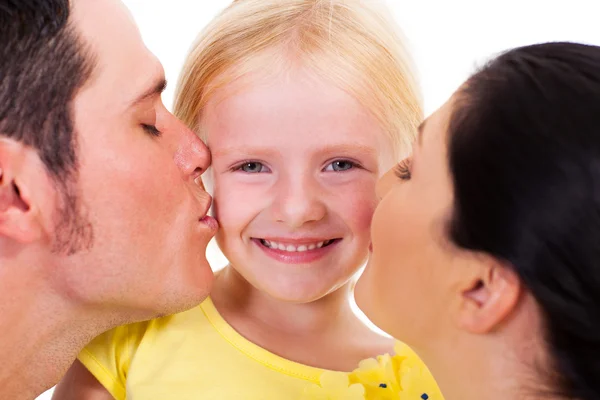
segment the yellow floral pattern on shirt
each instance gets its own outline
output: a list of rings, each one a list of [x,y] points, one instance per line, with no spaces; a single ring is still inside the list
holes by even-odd
[[[340,372],[326,371],[320,378],[320,385],[312,385],[306,388],[305,395],[305,399],[318,400],[365,400],[365,390],[362,384],[356,383],[350,384],[348,374]]]
[[[387,354],[374,358],[361,361],[357,369],[350,373],[346,373],[326,371],[320,376],[320,385],[312,384],[305,389],[302,400],[443,400],[441,393],[429,371],[416,355],[406,346],[397,341],[394,356]]]

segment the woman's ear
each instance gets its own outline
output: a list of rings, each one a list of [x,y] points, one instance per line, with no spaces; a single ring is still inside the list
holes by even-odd
[[[480,334],[492,331],[508,317],[518,304],[522,289],[522,284],[518,276],[511,267],[506,265],[491,257],[484,256],[485,260],[478,262],[477,271],[465,281],[462,290],[462,297],[458,323],[461,328],[469,332]]]

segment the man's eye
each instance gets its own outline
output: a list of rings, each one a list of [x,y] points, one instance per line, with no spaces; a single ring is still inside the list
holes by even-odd
[[[265,165],[260,162],[254,161],[248,161],[250,162],[245,162],[233,168],[234,171],[242,171],[246,173],[261,173],[270,172],[270,171]]]
[[[161,135],[161,132],[155,127],[157,126],[146,124],[141,124],[142,128],[149,134],[153,136],[157,137]]]

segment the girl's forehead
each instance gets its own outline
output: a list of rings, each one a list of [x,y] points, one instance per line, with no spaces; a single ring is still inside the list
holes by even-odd
[[[268,127],[286,126],[288,130],[318,133],[324,130],[345,130],[350,132],[366,124],[378,125],[371,113],[353,96],[324,79],[298,77],[298,79],[288,79],[275,74],[272,79],[252,81],[246,79],[243,83],[235,82],[222,89],[207,103],[202,116],[202,122],[206,125],[218,125],[223,128],[232,125],[244,124],[247,130],[257,126]]]
[[[399,146],[393,142],[392,137],[370,110],[355,96],[326,77],[320,75],[310,68],[297,65],[286,69],[274,68],[274,72],[262,71],[252,71],[225,84],[213,93],[203,110],[200,123],[202,135],[213,151],[222,146],[230,147],[229,142],[247,145],[254,143],[264,146],[267,142],[272,147],[292,145],[311,145],[315,148],[354,142],[359,142],[364,146],[370,146],[378,151],[377,158],[383,159],[383,165],[390,166],[396,158],[394,149]]]

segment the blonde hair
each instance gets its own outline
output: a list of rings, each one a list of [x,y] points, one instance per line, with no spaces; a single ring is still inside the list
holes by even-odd
[[[176,90],[174,110],[176,116],[198,133],[202,139],[207,139],[200,123],[203,109],[216,91],[252,72],[273,71],[276,65],[299,62],[355,97],[379,122],[390,138],[396,159],[405,155],[409,150],[423,116],[420,93],[413,70],[412,61],[406,49],[401,33],[387,16],[388,11],[374,0],[236,0],[207,26],[194,43],[185,63]]]

